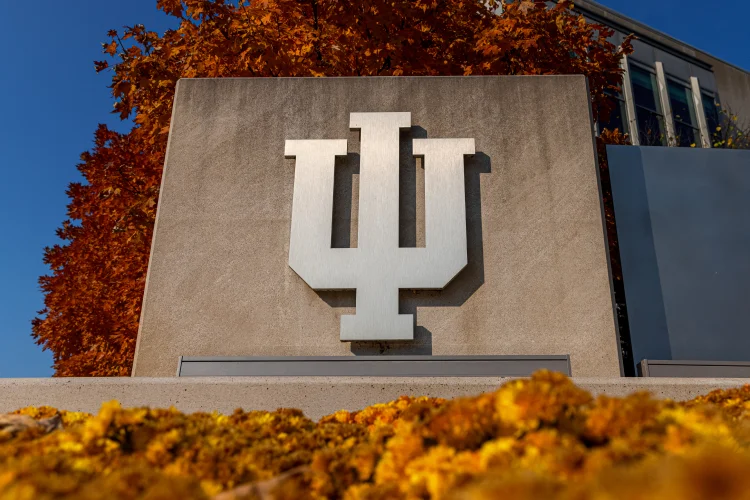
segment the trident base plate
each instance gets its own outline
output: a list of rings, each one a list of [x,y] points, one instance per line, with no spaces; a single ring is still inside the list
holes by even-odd
[[[439,377],[528,376],[539,369],[547,369],[571,375],[569,355],[540,355],[536,356],[334,356],[312,357],[180,357],[177,376],[316,376]]]

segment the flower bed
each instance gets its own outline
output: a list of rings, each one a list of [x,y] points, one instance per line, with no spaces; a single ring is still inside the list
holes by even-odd
[[[221,500],[232,498],[343,498],[347,499],[424,498],[455,499],[527,498],[605,499],[614,498],[750,498],[750,387],[719,391],[682,403],[654,399],[642,392],[625,398],[593,397],[560,374],[539,372],[529,379],[511,381],[492,393],[451,400],[405,397],[356,412],[339,411],[314,423],[297,410],[285,409],[272,412],[237,411],[231,415],[199,413],[186,415],[174,409],[122,408],[115,402],[104,404],[97,416],[46,408],[26,408],[0,418],[0,499],[93,498],[129,499],[210,498]]]

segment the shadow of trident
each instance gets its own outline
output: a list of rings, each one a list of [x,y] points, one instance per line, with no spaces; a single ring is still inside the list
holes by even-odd
[[[358,248],[331,248],[335,157],[347,155],[347,140],[286,140],[285,155],[296,159],[289,257],[289,266],[314,290],[356,290],[356,314],[341,316],[340,341],[413,340],[413,315],[398,313],[399,289],[442,289],[467,265],[467,244],[464,179],[464,155],[473,155],[475,151],[474,139],[413,139],[413,155],[424,157],[425,177],[425,248],[399,248],[399,130],[411,127],[411,112],[391,112],[387,113],[350,113],[350,128],[361,132]]]

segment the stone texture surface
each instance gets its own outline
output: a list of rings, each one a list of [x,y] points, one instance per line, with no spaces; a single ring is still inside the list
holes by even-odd
[[[308,417],[316,419],[340,409],[356,410],[375,403],[393,400],[402,395],[444,397],[470,396],[497,389],[507,378],[471,378],[447,377],[443,378],[329,377],[233,377],[160,378],[136,377],[125,378],[0,379],[0,413],[12,411],[21,407],[47,405],[63,409],[96,413],[103,402],[118,399],[124,407],[147,406],[162,408],[173,406],[184,412],[217,411],[227,414],[240,407],[246,410],[273,410],[284,407],[301,408]],[[641,390],[650,391],[655,397],[685,400],[718,388],[730,388],[750,383],[750,379],[572,378],[575,383],[594,394],[622,396]]]
[[[135,376],[174,376],[179,356],[240,356],[396,354],[570,354],[573,376],[618,376],[620,371],[586,83],[583,76],[503,77],[216,79],[181,80],[178,85],[134,371]],[[349,156],[337,165],[334,211],[334,246],[356,245],[358,136],[348,130],[350,111],[409,111],[414,127],[402,136],[400,212],[401,247],[424,245],[423,176],[421,165],[411,157],[411,137],[475,137],[477,154],[466,162],[467,227],[469,265],[442,291],[401,291],[400,313],[416,313],[415,342],[343,343],[339,341],[339,316],[354,313],[354,292],[313,292],[287,264],[295,160],[283,158],[285,139],[349,139]]]

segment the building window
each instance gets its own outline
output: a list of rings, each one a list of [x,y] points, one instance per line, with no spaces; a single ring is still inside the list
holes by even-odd
[[[667,89],[673,118],[675,133],[676,145],[680,147],[695,147],[699,146],[700,140],[700,134],[694,108],[692,92],[690,88],[671,79],[667,79]]]
[[[633,95],[640,144],[647,146],[661,146],[666,145],[664,119],[659,100],[655,74],[631,64],[630,71]]]
[[[709,141],[712,145],[719,141],[719,133],[717,129],[720,125],[719,106],[715,96],[706,92],[701,92],[702,104],[706,119],[707,128],[709,135]]]
[[[608,93],[608,96],[615,104],[607,120],[602,119],[602,115],[600,111],[599,118],[598,129],[600,133],[605,129],[612,131],[618,129],[621,133],[626,134],[629,132],[628,127],[626,111],[626,106],[624,98],[620,93],[612,94]]]

